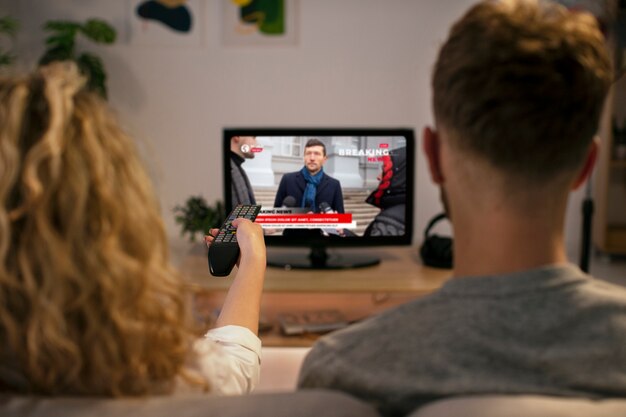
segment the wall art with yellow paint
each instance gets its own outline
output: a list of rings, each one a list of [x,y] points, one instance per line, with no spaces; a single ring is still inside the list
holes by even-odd
[[[223,13],[222,20],[222,32],[223,44],[227,46],[279,45],[293,46],[297,45],[297,28],[298,4],[297,0],[222,0]]]

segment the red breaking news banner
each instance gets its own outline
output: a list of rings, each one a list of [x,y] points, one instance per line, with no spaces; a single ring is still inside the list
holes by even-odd
[[[303,214],[293,215],[289,214],[285,215],[265,214],[259,214],[256,219],[255,222],[262,225],[267,224],[313,224],[317,225],[322,224],[339,224],[337,225],[345,224],[350,225],[352,222],[352,214],[342,214],[338,213],[336,214]]]

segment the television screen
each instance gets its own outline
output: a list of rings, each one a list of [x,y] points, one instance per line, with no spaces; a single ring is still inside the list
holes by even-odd
[[[227,212],[239,204],[258,204],[262,206],[256,222],[262,225],[267,245],[296,246],[307,246],[318,249],[347,246],[407,245],[411,243],[413,212],[414,138],[413,131],[408,129],[255,129],[224,129],[224,195]]]

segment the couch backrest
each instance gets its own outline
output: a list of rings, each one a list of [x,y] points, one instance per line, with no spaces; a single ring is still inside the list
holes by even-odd
[[[376,411],[370,406],[343,393],[321,390],[307,390],[290,393],[256,394],[234,397],[217,397],[205,395],[168,396],[126,399],[80,398],[54,398],[0,395],[0,416],[5,417],[118,417],[122,416],[145,417],[231,417],[253,416],[258,417],[379,417]]]
[[[264,394],[231,397],[216,397],[204,395],[167,396],[126,399],[78,398],[68,397],[51,398],[26,396],[0,396],[0,417],[119,417],[123,416],[144,417],[241,417],[245,416],[268,417],[380,417],[373,407],[341,392],[322,390],[304,390],[295,392]],[[626,399],[593,400],[577,398],[563,398],[533,395],[486,395],[458,397],[436,401],[415,411],[408,417],[626,417]]]

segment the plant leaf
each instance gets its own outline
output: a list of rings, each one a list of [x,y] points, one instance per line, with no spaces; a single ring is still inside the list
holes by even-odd
[[[80,24],[70,21],[49,21],[44,24],[44,30],[51,31],[74,33],[81,28]]]
[[[78,23],[66,21],[48,21],[44,26],[44,30],[53,33],[48,39],[52,37],[65,38],[64,43],[72,43],[73,45],[78,30],[80,29],[80,25]]]
[[[80,28],[82,33],[90,39],[97,43],[111,44],[115,41],[116,37],[116,33],[115,29],[106,22],[102,20],[98,19],[90,19]]]
[[[83,53],[76,60],[78,65],[81,70],[88,78],[88,82],[87,84],[88,88],[95,91],[105,98],[107,97],[107,93],[105,84],[106,82],[106,75],[103,64],[101,59],[95,55],[88,53]]]
[[[4,16],[0,18],[0,32],[8,35],[14,37],[19,29],[19,21],[11,16]]]
[[[56,48],[51,48],[46,51],[39,61],[39,65],[45,65],[53,61],[68,60],[72,59],[72,51],[64,47],[54,47]]]
[[[66,36],[65,34],[60,34],[58,35],[53,35],[46,38],[46,44],[51,48],[65,48],[69,51],[73,50],[74,44],[74,38],[70,36]]]
[[[4,52],[0,51],[0,66],[10,65],[13,61],[15,58],[15,56]]]

